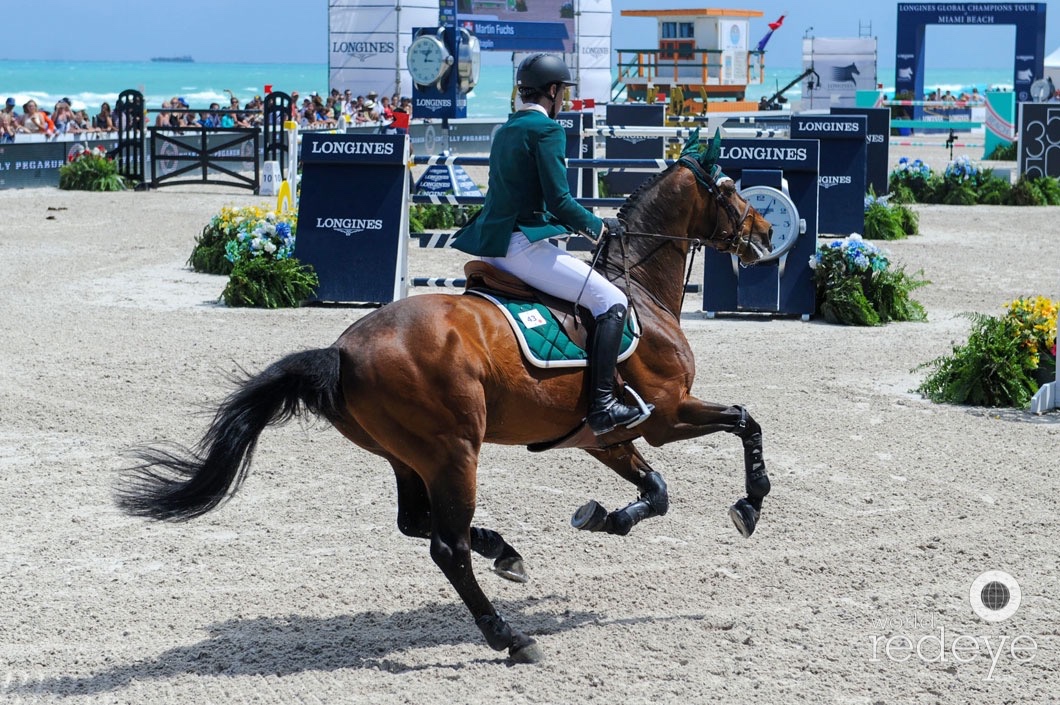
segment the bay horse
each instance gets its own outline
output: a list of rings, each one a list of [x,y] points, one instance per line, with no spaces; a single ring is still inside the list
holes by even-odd
[[[238,489],[248,470],[260,432],[297,414],[322,416],[350,441],[389,462],[397,478],[397,527],[406,536],[430,540],[430,554],[472,614],[488,645],[516,662],[536,662],[543,656],[535,641],[500,616],[475,580],[470,552],[495,560],[493,570],[510,581],[527,581],[522,556],[495,531],[471,525],[475,510],[477,461],[482,443],[548,447],[584,425],[589,396],[582,368],[542,369],[526,365],[505,316],[493,303],[475,295],[429,294],[402,299],[371,313],[348,327],[330,347],[291,354],[245,380],[221,403],[208,430],[195,448],[144,448],[136,452],[141,464],[127,470],[116,494],[121,508],[129,514],[169,521],[189,520],[217,507]],[[680,325],[689,253],[703,243],[751,264],[770,250],[771,225],[742,198],[717,165],[720,136],[707,147],[694,136],[685,146],[680,159],[636,189],[618,212],[626,234],[598,244],[594,266],[627,288],[642,331],[636,352],[619,366],[620,376],[656,408],[648,419],[633,429],[620,428],[599,437],[583,432],[567,445],[578,446],[641,490],[636,501],[611,513],[592,500],[574,513],[574,528],[626,535],[639,520],[665,514],[669,505],[665,482],[633,445],[637,437],[654,446],[722,431],[735,434],[743,441],[746,496],[731,507],[730,517],[744,537],[753,533],[769,483],[763,460],[761,428],[744,408],[705,402],[693,396],[694,355]]]

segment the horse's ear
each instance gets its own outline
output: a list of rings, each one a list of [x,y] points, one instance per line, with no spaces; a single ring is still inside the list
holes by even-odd
[[[700,144],[699,137],[699,126],[690,131],[689,136],[680,154],[681,157],[692,156],[696,158],[700,157],[703,148]]]
[[[721,135],[719,126],[716,131],[705,153],[701,159],[701,163],[708,168],[715,165],[721,154]]]

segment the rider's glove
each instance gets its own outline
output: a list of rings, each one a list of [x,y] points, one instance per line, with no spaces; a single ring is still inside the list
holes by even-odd
[[[625,225],[617,218],[612,218],[608,217],[602,219],[604,226],[604,230],[602,234],[614,237],[621,237],[625,232]]]

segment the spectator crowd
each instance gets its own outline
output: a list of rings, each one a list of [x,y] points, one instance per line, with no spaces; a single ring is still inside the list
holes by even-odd
[[[334,87],[326,99],[315,92],[302,99],[297,91],[292,91],[291,118],[303,128],[336,128],[349,126],[408,127],[408,120],[411,115],[411,99],[397,95],[380,97],[373,91],[354,97],[350,89],[342,91]],[[14,143],[20,134],[53,136],[63,134],[115,132],[118,128],[117,117],[108,102],[103,102],[98,113],[90,118],[85,109],[74,109],[69,97],[58,101],[51,110],[41,109],[36,100],[30,99],[23,103],[19,113],[16,98],[8,97],[0,114],[0,143]],[[153,119],[148,118],[148,124],[177,130],[203,128],[254,127],[261,126],[264,120],[264,100],[259,94],[244,104],[230,91],[226,91],[229,95],[229,103],[223,110],[218,102],[211,103],[207,110],[192,110],[184,97],[178,96],[162,102]]]

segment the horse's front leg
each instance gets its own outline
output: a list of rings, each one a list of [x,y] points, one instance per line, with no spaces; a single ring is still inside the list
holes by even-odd
[[[762,436],[761,428],[743,406],[726,406],[708,402],[689,396],[677,408],[676,421],[665,433],[665,438],[648,438],[654,445],[697,437],[721,431],[732,433],[742,440],[744,451],[746,497],[738,500],[729,510],[730,517],[741,535],[748,537],[753,533],[762,510],[762,501],[771,489],[763,457]]]
[[[634,525],[647,518],[664,515],[668,511],[669,503],[666,485],[661,475],[652,469],[630,441],[603,449],[586,449],[587,452],[609,467],[625,479],[636,485],[641,491],[638,499],[621,509],[609,512],[595,500],[591,500],[576,511],[571,521],[572,526],[581,530],[600,531],[625,536]]]

